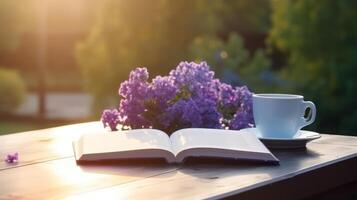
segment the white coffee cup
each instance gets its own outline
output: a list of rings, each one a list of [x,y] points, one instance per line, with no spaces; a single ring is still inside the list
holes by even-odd
[[[266,138],[293,138],[297,136],[299,130],[304,127],[314,122],[316,115],[316,108],[313,102],[309,101],[304,101],[303,96],[299,95],[285,94],[253,94],[253,113],[256,126],[261,137]],[[306,119],[304,116],[307,108],[310,108],[310,112],[308,117]]]

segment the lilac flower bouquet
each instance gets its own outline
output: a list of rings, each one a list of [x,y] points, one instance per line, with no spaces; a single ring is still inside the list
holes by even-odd
[[[246,86],[240,87],[232,87],[231,85],[223,83],[218,79],[214,78],[214,72],[210,70],[206,62],[197,63],[191,62],[181,62],[176,68],[170,72],[168,76],[157,76],[149,82],[149,74],[146,68],[137,68],[130,73],[129,79],[120,84],[119,93],[121,97],[119,108],[112,110],[105,110],[102,115],[102,121],[104,126],[108,126],[113,130],[117,130],[117,125],[121,123],[123,128],[151,128],[160,129],[169,134],[179,129],[193,127],[227,129],[233,129],[237,130],[254,126],[252,107],[252,94]]]

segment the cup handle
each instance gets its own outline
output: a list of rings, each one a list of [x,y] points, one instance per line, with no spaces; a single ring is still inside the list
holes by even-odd
[[[315,121],[316,115],[316,108],[313,102],[309,101],[304,101],[303,104],[303,113],[305,113],[306,109],[309,108],[310,108],[310,113],[308,117],[306,119],[303,115],[301,118],[300,124],[300,128],[304,127],[308,125],[309,125]]]

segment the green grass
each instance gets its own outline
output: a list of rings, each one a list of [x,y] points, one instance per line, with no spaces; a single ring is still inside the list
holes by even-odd
[[[41,129],[53,127],[63,125],[63,123],[49,122],[44,123],[34,122],[28,121],[30,122],[24,121],[1,121],[0,124],[0,135],[2,135],[20,132],[29,131],[39,129]]]

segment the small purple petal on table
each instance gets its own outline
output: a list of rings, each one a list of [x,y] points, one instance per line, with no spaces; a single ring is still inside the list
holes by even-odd
[[[13,154],[8,154],[5,158],[5,162],[10,163],[14,163],[18,162],[18,153],[17,152]]]

